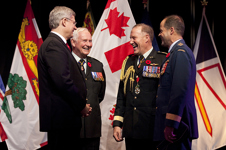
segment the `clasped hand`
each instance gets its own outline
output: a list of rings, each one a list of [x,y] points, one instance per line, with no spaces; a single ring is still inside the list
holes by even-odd
[[[91,106],[90,108],[90,104],[86,104],[86,105],[82,111],[81,112],[81,113],[83,117],[87,117],[91,114],[92,108]]]

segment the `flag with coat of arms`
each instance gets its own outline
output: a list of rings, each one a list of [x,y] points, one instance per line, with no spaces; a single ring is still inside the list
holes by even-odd
[[[221,147],[226,145],[226,99],[226,83],[225,76],[217,51],[208,23],[205,13],[205,8],[204,6],[202,17],[197,36],[193,52],[196,59],[196,66],[197,70],[195,90],[195,97],[197,113],[198,124],[199,138],[192,141],[192,150],[210,150],[217,149]]]
[[[32,150],[37,149],[47,144],[47,137],[46,133],[39,131],[39,89],[37,67],[37,59],[38,51],[43,41],[36,22],[29,0],[27,2],[25,11],[18,39],[16,46],[13,60],[9,76],[5,94],[1,109],[0,116],[0,121],[2,128],[5,132],[7,137],[5,141],[7,145],[8,149],[17,150]]]
[[[125,145],[124,141],[122,142],[116,142],[113,136],[113,131],[112,122],[113,122],[115,106],[117,97],[118,89],[120,78],[120,72],[123,61],[128,55],[133,54],[133,48],[130,44],[130,34],[132,27],[136,24],[129,5],[127,0],[108,0],[105,8],[101,18],[97,26],[93,36],[93,46],[89,55],[99,60],[103,63],[106,76],[106,89],[105,96],[104,100],[100,104],[101,108],[102,122],[102,134],[100,144],[100,150],[121,150],[125,149]]]

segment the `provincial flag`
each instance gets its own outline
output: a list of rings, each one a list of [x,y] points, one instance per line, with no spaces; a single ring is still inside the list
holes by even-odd
[[[133,47],[129,44],[130,38],[130,33],[135,23],[132,13],[127,0],[108,0],[107,4],[100,20],[94,33],[93,38],[93,47],[89,55],[99,60],[103,63],[106,76],[106,88],[105,97],[101,104],[102,124],[102,135],[100,143],[100,150],[116,150],[125,149],[125,145],[124,142],[116,142],[113,136],[113,131],[112,124],[113,120],[116,101],[117,97],[118,89],[120,78],[120,72],[123,61],[128,55],[133,54]]]
[[[93,15],[90,3],[90,0],[87,0],[87,10],[88,10],[85,16],[84,23],[83,22],[83,27],[87,28],[91,34],[92,36],[95,30],[96,26],[96,25]]]
[[[13,60],[9,76],[4,99],[1,109],[0,117],[0,121],[5,132],[7,136],[6,142],[8,149],[23,150],[28,150],[37,149],[47,144],[47,138],[46,133],[39,131],[39,89],[37,67],[37,59],[38,51],[43,41],[36,22],[29,0],[27,2],[27,3],[22,23],[16,46]]]
[[[224,74],[220,60],[217,51],[213,38],[211,34],[207,19],[205,15],[205,6],[203,9],[202,19],[199,28],[196,41],[193,52],[196,59],[197,73],[196,77],[195,94],[196,105],[198,122],[199,138],[195,140],[193,140],[192,145],[192,149],[196,150],[203,149],[208,150],[213,149],[217,149],[225,145],[226,145],[226,85],[225,74]]]

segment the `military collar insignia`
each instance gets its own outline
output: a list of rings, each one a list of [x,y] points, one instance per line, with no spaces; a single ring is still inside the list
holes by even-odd
[[[184,44],[180,42],[179,44],[178,42],[178,46],[182,46]]]

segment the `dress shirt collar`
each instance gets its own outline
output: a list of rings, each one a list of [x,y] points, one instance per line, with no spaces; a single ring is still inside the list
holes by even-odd
[[[72,54],[77,62],[79,62],[81,58],[78,56],[73,52],[72,53]],[[87,58],[83,58],[86,64],[87,61]]]
[[[147,58],[152,51],[153,49],[153,47],[145,53],[143,55],[145,59]]]
[[[63,40],[65,44],[67,43],[66,39],[60,34],[54,31],[50,31],[53,33],[57,35]]]
[[[171,45],[168,51],[168,54],[170,52],[173,47],[178,41],[182,40],[183,39],[179,39],[172,44]]]

